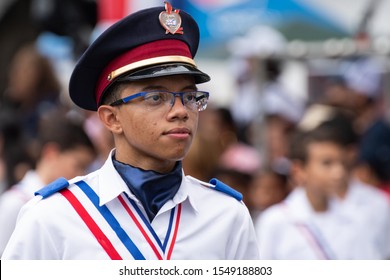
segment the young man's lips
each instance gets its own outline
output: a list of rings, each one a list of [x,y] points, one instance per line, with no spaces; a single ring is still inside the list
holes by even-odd
[[[172,129],[164,133],[165,135],[180,136],[187,136],[191,134],[190,130],[186,128],[175,128],[173,129]]]

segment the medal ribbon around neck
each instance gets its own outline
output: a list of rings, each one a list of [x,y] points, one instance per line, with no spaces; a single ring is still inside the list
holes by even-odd
[[[180,204],[175,207],[171,211],[169,222],[166,235],[163,244],[160,240],[150,223],[139,208],[134,201],[129,198],[125,193],[123,196],[119,196],[118,199],[140,231],[147,242],[152,249],[156,256],[160,260],[170,260],[176,240],[181,216],[181,209],[182,205]]]

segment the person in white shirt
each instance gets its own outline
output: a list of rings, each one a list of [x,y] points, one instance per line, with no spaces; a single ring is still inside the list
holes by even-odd
[[[359,238],[358,245],[352,249],[358,252],[362,259],[389,259],[390,255],[390,237],[388,233],[390,230],[390,201],[382,190],[382,186],[390,181],[389,171],[390,163],[389,156],[390,146],[389,142],[390,138],[390,131],[389,126],[386,120],[380,118],[373,123],[361,137],[358,136],[350,118],[343,114],[338,114],[328,120],[321,123],[319,127],[333,127],[343,138],[344,147],[348,154],[347,158],[352,169],[350,180],[348,184],[335,186],[333,190],[335,198],[334,210],[350,219],[357,228],[354,234],[354,238]]]
[[[197,129],[199,112],[206,108],[209,93],[198,90],[197,84],[209,81],[211,77],[197,69],[194,59],[199,43],[199,28],[193,18],[185,12],[173,9],[169,3],[165,1],[165,7],[155,7],[139,11],[126,17],[110,27],[95,40],[78,62],[71,76],[69,90],[73,102],[84,109],[97,111],[101,121],[113,134],[115,146],[103,166],[98,170],[87,175],[69,180],[59,179],[40,191],[21,211],[16,228],[3,254],[3,259],[147,259],[259,259],[254,228],[248,209],[242,201],[242,195],[218,180],[213,179],[207,183],[185,175],[182,168],[182,160],[188,152]]]
[[[358,248],[364,248],[367,253],[364,257],[371,259],[390,259],[390,200],[384,191],[386,186],[390,181],[390,146],[389,142],[390,138],[390,127],[386,119],[379,118],[372,124],[362,136],[359,142],[354,143],[357,150],[357,157],[354,163],[351,181],[347,187],[335,190],[338,201],[339,211],[344,211],[344,215],[348,215],[354,219],[359,228],[356,232],[361,237]],[[344,131],[349,129],[344,125]]]
[[[360,244],[353,249],[359,251],[362,259],[372,259],[377,260],[386,259],[390,259],[390,201],[383,192],[371,185],[366,184],[357,178],[353,178],[348,186],[348,189],[344,196],[339,198],[335,206],[335,210],[350,218],[353,222],[356,228],[355,235],[358,240],[356,244]]]
[[[294,180],[298,184],[283,202],[270,207],[263,212],[255,222],[261,259],[280,259],[284,260],[295,259],[360,259],[360,255],[352,249],[356,239],[353,234],[356,229],[351,218],[333,210],[334,206],[333,190],[339,186],[348,184],[350,170],[347,160],[347,153],[338,133],[331,129],[325,127],[312,130],[304,133],[293,142],[294,148],[291,157]]]
[[[93,161],[95,154],[95,148],[81,125],[65,117],[64,114],[55,112],[48,115],[49,120],[42,119],[38,135],[39,154],[35,169],[29,170],[22,180],[3,193],[0,197],[0,256],[3,251],[14,229],[18,214],[23,205],[33,198],[35,192],[54,180],[61,176],[69,179],[79,175],[85,174],[88,167]]]

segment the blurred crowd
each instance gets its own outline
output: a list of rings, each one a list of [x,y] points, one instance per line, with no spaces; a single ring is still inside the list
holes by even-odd
[[[267,259],[390,259],[390,122],[387,118],[386,107],[386,68],[373,56],[353,56],[333,59],[339,63],[333,75],[321,75],[322,84],[315,84],[304,97],[291,94],[281,79],[286,59],[273,54],[278,50],[273,45],[266,50],[259,46],[251,45],[251,51],[245,52],[249,41],[242,41],[234,47],[239,53],[231,53],[234,60],[234,75],[237,91],[229,107],[223,107],[211,102],[207,110],[200,114],[198,131],[190,151],[182,163],[185,173],[205,181],[215,177],[241,192],[253,218],[258,238],[261,257]],[[59,177],[69,178],[97,169],[113,147],[112,137],[96,118],[96,114],[75,108],[69,101],[60,71],[56,70],[57,64],[43,52],[38,40],[24,44],[14,53],[8,72],[7,87],[0,97],[0,224],[2,231],[0,254],[10,233],[4,230],[15,223],[16,216],[8,214],[6,209],[18,209],[32,196],[34,191]],[[268,52],[266,56],[258,56],[262,52]]]
[[[240,55],[240,66],[244,65],[241,71],[236,71],[237,92],[234,100],[227,109],[212,105],[201,115],[198,133],[194,145],[184,162],[186,172],[208,181],[212,176],[218,178],[240,191],[244,196],[244,201],[252,215],[258,239],[261,259],[390,259],[390,122],[386,113],[386,90],[385,85],[387,73],[375,56],[366,55],[337,58],[338,66],[331,75],[325,74],[321,77],[322,85],[314,84],[315,92],[304,99],[291,93],[280,77],[283,71],[284,60],[274,56],[265,57]],[[311,79],[309,70],[308,83],[315,83]]]

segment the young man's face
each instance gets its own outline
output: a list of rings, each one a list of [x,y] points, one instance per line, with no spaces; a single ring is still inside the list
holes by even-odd
[[[301,166],[302,181],[305,187],[316,193],[327,195],[332,195],[336,189],[341,188],[347,184],[349,176],[348,164],[347,162],[346,151],[340,146],[330,142],[318,142],[316,143],[312,143],[307,146],[307,154],[308,152],[307,162]]]
[[[173,167],[176,161],[183,159],[189,149],[197,129],[199,111],[183,106],[180,98],[176,97],[173,107],[167,106],[162,106],[154,108],[147,107],[143,98],[138,98],[133,100],[126,104],[114,107],[118,128],[114,132],[117,151],[116,158],[121,161],[147,170],[166,171]],[[121,96],[123,98],[139,92],[158,90],[174,92],[187,92],[197,90],[193,77],[184,75],[182,76],[171,76],[155,78],[131,83],[122,91]]]

